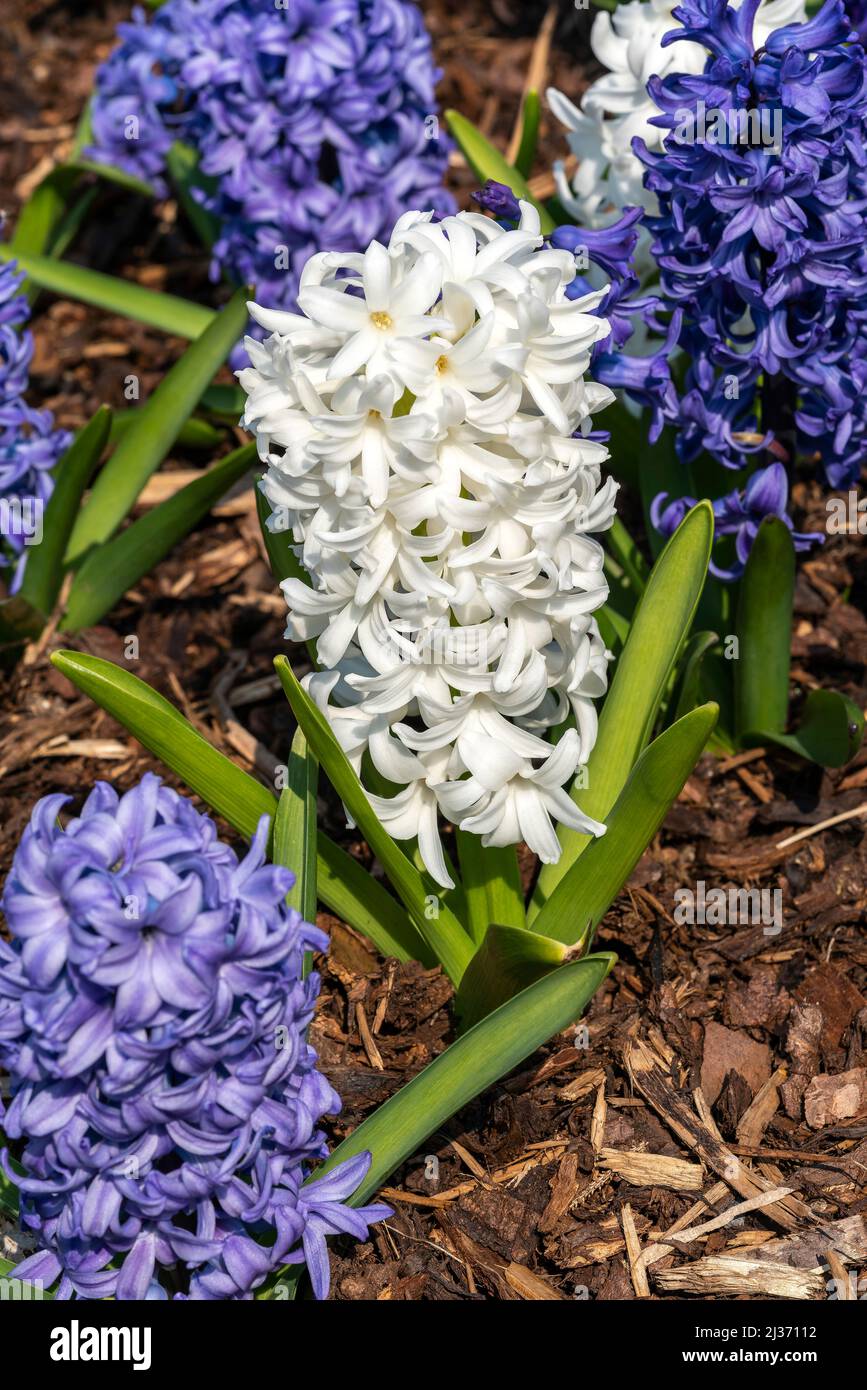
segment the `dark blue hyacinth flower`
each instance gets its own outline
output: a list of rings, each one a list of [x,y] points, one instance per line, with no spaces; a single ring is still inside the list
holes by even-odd
[[[791,532],[796,552],[807,551],[825,538],[819,533],[797,533],[787,512],[788,482],[785,467],[779,461],[753,474],[743,489],[736,489],[713,503],[715,538],[734,536],[735,560],[725,567],[712,559],[708,568],[715,576],[725,581],[738,579],[742,574],[762,521],[768,517],[776,517],[782,520]],[[651,523],[667,539],[677,529],[692,506],[696,505],[696,498],[682,497],[670,501],[667,493],[662,492],[653,500],[650,510]]]
[[[347,1206],[370,1164],[364,1153],[309,1182],[310,1167],[328,1152],[318,1120],[339,1110],[340,1100],[319,1070],[306,1034],[320,985],[316,973],[303,978],[303,952],[326,947],[327,937],[285,904],[292,872],[264,862],[269,819],[265,816],[244,860],[219,839],[213,822],[149,773],[124,796],[97,782],[79,815],[60,826],[63,794],[40,799],[16,853],[1,901],[12,941],[0,940],[0,1062],[11,1077],[11,1100],[3,1113],[3,1130],[16,1149],[23,1177],[2,1156],[7,1174],[19,1189],[22,1225],[34,1234],[41,1249],[16,1268],[16,1277],[58,1284],[56,1298],[245,1299],[279,1266],[306,1261],[318,1298],[329,1289],[325,1236],[342,1231],[361,1237],[389,1208]]]
[[[867,450],[867,57],[840,0],[830,0],[811,21],[778,29],[758,51],[752,35],[758,0],[746,0],[737,10],[725,0],[686,0],[673,14],[681,23],[664,41],[694,40],[710,50],[704,73],[651,78],[647,87],[661,113],[654,122],[667,132],[661,152],[650,152],[639,138],[632,144],[646,165],[645,184],[655,196],[659,213],[640,219],[659,282],[641,298],[633,266],[622,255],[605,265],[613,285],[601,312],[612,320],[612,337],[595,349],[593,369],[597,378],[651,413],[650,441],[672,425],[678,454],[686,466],[709,456],[730,470],[754,467],[757,454],[796,465],[820,465],[830,486],[848,488],[858,481]],[[796,532],[785,511],[788,488],[784,471],[774,462],[754,475],[747,487],[717,500],[717,534],[736,534],[737,563],[715,568],[722,579],[740,574],[762,515],[783,515],[801,550],[822,540]],[[660,497],[652,510],[655,523],[669,535],[691,500]],[[552,238],[560,246],[586,245],[596,233],[562,227]],[[589,286],[576,280],[576,294]]]
[[[28,552],[28,541],[36,534],[34,527],[41,524],[42,509],[53,491],[52,470],[72,437],[65,431],[56,429],[51,411],[34,409],[26,401],[29,368],[34,349],[32,335],[24,327],[30,315],[27,299],[20,291],[24,276],[13,261],[0,262],[0,567],[13,567],[9,587],[13,593],[20,585]]]
[[[667,414],[677,430],[679,455],[687,463],[708,452],[727,468],[743,468],[749,454],[775,440],[786,458],[820,461],[832,486],[852,486],[867,455],[867,403],[863,389],[867,351],[867,57],[839,0],[829,0],[812,20],[775,30],[759,52],[754,46],[753,22],[758,0],[746,0],[737,10],[725,0],[687,0],[673,13],[682,23],[664,42],[693,39],[711,50],[704,74],[652,78],[647,86],[662,114],[654,122],[668,132],[662,151],[650,152],[639,138],[633,145],[647,166],[645,184],[656,196],[660,212],[645,219],[659,273],[661,308],[682,315],[678,343],[687,364],[677,407]],[[699,132],[713,112],[717,133],[687,139],[686,131]]]
[[[374,238],[386,241],[400,214],[416,208],[453,212],[453,200],[442,188],[449,143],[439,138],[434,88],[438,77],[421,14],[410,0],[295,0],[277,6],[273,0],[167,0],[150,19],[136,9],[133,23],[119,26],[120,45],[99,70],[93,105],[93,157],[133,172],[164,194],[167,154],[176,140],[193,147],[212,186],[201,198],[220,226],[213,252],[212,274],[255,286],[258,299],[274,308],[293,309],[301,269],[312,254],[324,250],[364,250]]]

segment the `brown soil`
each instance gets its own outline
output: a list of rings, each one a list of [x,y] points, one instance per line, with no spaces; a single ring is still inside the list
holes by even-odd
[[[703,761],[600,930],[599,945],[617,952],[620,962],[586,1015],[587,1030],[563,1034],[463,1112],[394,1175],[388,1190],[396,1211],[367,1244],[334,1247],[332,1296],[338,1299],[583,1298],[829,1296],[829,1280],[867,1268],[867,945],[863,936],[867,843],[861,815],[781,847],[790,835],[867,805],[867,752],[841,772],[823,772],[770,749],[736,759]],[[214,742],[248,768],[286,758],[293,722],[272,681],[249,697],[249,683],[272,675],[271,659],[283,643],[283,607],[265,564],[254,516],[242,498],[233,514],[213,517],[75,646],[122,663],[137,636],[138,654],[128,667],[175,701]],[[380,961],[350,929],[324,916],[333,938],[313,1040],[345,1106],[331,1130],[338,1140],[446,1046],[453,1034],[449,987],[440,974]],[[0,873],[5,874],[35,797],[60,788],[75,796],[98,775],[126,787],[157,763],[56,673],[47,660],[54,638],[3,680],[0,743],[5,812],[0,830]],[[13,39],[0,56],[0,183],[3,205],[13,216],[34,169],[63,146],[123,5],[48,5],[30,0],[4,22]],[[38,304],[33,395],[77,427],[101,399],[120,406],[123,374],[136,369],[151,387],[181,348],[158,333],[46,296]],[[544,5],[428,0],[424,6],[446,74],[442,94],[506,145]],[[820,556],[801,566],[796,599],[793,688],[796,701],[816,685],[835,687],[867,706],[867,558],[862,537],[832,537]],[[153,209],[106,188],[74,253],[88,264],[213,303],[206,265],[169,203]],[[704,880],[710,887],[780,890],[783,931],[677,923],[675,892]],[[575,96],[589,70],[585,16],[565,3],[549,63],[558,84]],[[695,1226],[746,1200],[754,1209],[680,1245],[662,1235]],[[365,863],[369,852],[348,834],[330,795],[322,794],[321,819]],[[796,491],[799,527],[823,524],[820,494]],[[634,1244],[658,1247],[643,1286]],[[562,149],[554,132],[545,128],[539,170]],[[472,182],[456,169],[455,185],[466,195]]]

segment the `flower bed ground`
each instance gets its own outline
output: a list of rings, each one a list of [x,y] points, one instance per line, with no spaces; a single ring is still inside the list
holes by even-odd
[[[631,1298],[645,1289],[627,1251],[633,1226],[641,1247],[660,1246],[647,1274],[653,1296],[827,1297],[830,1280],[867,1267],[867,946],[863,931],[867,901],[867,822],[859,815],[816,829],[867,804],[867,752],[841,773],[797,764],[782,753],[755,750],[725,763],[706,756],[600,931],[601,945],[621,958],[586,1018],[588,1033],[562,1035],[430,1141],[426,1157],[403,1166],[387,1191],[396,1211],[368,1244],[333,1249],[334,1299]],[[283,648],[283,605],[266,569],[250,499],[242,495],[211,519],[78,645],[118,662],[139,642],[129,667],[175,702],[222,749],[264,775],[288,754],[292,717],[272,674],[271,657]],[[346,1107],[331,1129],[339,1139],[443,1048],[451,1036],[450,988],[439,973],[380,962],[357,935],[323,914],[333,939],[313,1041]],[[4,875],[34,799],[51,790],[77,791],[96,774],[124,789],[156,763],[47,664],[51,640],[34,650],[0,692],[0,773],[4,787],[0,871]],[[8,101],[0,126],[0,201],[12,214],[35,171],[67,135],[124,6],[81,5],[72,21],[65,7],[31,3],[19,8],[0,70]],[[65,427],[78,427],[101,399],[121,404],[123,376],[137,371],[145,392],[176,357],[180,345],[146,329],[46,296],[36,307],[33,388]],[[793,652],[796,694],[827,684],[867,706],[867,544],[854,535],[833,537],[799,572]],[[427,1],[424,7],[446,75],[441,93],[505,145],[543,6],[523,23],[530,36],[503,27],[510,6]],[[170,204],[143,218],[135,199],[106,190],[80,247],[87,264],[212,303],[220,299]],[[700,882],[781,891],[781,932],[675,922],[677,889]],[[575,96],[582,88],[583,18],[566,5],[548,65],[560,88]],[[708,1223],[732,1190],[754,1209],[684,1243],[660,1238]],[[334,799],[323,793],[319,808],[326,828],[359,858],[368,852],[347,829]],[[824,529],[821,496],[800,488],[794,498],[798,529]],[[691,1102],[673,1100],[671,1078],[699,1089]],[[560,149],[550,129],[543,136],[543,162]],[[473,181],[456,167],[454,188],[465,196]],[[196,468],[197,456],[176,454],[173,467]]]

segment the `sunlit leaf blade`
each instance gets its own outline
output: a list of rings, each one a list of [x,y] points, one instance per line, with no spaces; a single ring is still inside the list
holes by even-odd
[[[572,796],[585,813],[604,823],[638,757],[651,736],[658,710],[682,645],[687,639],[706,575],[713,536],[713,510],[705,500],[694,507],[671,538],[651,571],[631,624],[628,639],[614,667],[613,679],[600,716],[598,736],[587,764],[584,790],[573,789]],[[559,863],[543,866],[528,914],[530,921],[580,855],[586,851],[591,838],[562,826],[559,835],[563,850]]]
[[[460,869],[460,873],[467,909],[467,925],[473,939],[477,944],[482,941],[490,923],[495,922],[518,928],[526,928],[526,920],[520,874],[516,851],[513,846],[499,848],[483,846],[479,836],[456,829],[455,833]]]
[[[318,764],[309,750],[303,732],[298,728],[293,739],[287,771],[287,785],[281,792],[273,830],[273,862],[290,868],[296,874],[296,882],[286,899],[295,907],[306,921],[314,923],[316,919],[317,895],[316,877]]]
[[[402,1161],[413,1155],[428,1137],[472,1099],[507,1074],[545,1042],[577,1020],[617,960],[612,953],[599,953],[559,968],[522,991],[463,1035],[343,1141],[314,1176],[320,1176],[351,1156],[369,1150],[372,1155],[371,1169],[350,1200],[354,1206],[365,1204]]]
[[[448,126],[472,170],[481,184],[491,180],[507,185],[519,199],[529,202],[536,207],[540,215],[542,233],[549,233],[554,230],[555,222],[542,203],[535,199],[525,178],[505,160],[503,156],[470,121],[456,111],[450,110],[445,113]]]
[[[520,871],[515,847],[507,846],[504,853],[494,849],[495,870],[488,879],[487,890],[491,919],[514,927],[526,928],[526,917]],[[484,852],[490,853],[493,846]]]
[[[521,138],[515,165],[517,173],[525,179],[530,178],[537,150],[540,120],[540,100],[538,91],[531,89],[527,93],[523,104]]]
[[[755,730],[782,734],[786,727],[789,699],[790,648],[795,576],[795,553],[790,531],[777,516],[763,519],[753,545],[740,586],[737,623],[738,655],[734,670],[736,730],[739,741]]]
[[[0,245],[0,260],[15,259],[32,283],[57,295],[79,301],[160,329],[169,334],[193,340],[199,337],[216,316],[212,310],[178,297],[147,289],[131,282],[48,256],[15,253],[10,246]]]
[[[281,656],[275,659],[275,666],[294,714],[321,766],[375,855],[379,860],[397,894],[405,904],[415,926],[430,946],[446,973],[457,985],[473,953],[472,944],[461,923],[441,900],[436,900],[433,882],[421,875],[384,828],[373,810],[361,784],[325,717],[297,680],[286,658]]]
[[[716,704],[706,704],[688,714],[665,731],[642,753],[607,819],[607,833],[593,842],[559,883],[532,923],[533,931],[571,945],[580,940],[589,925],[595,929],[660,826],[695,765],[714,727],[718,711]]]
[[[113,717],[233,827],[248,839],[254,835],[262,815],[276,816],[277,799],[271,792],[210,744],[171,703],[130,672],[104,659],[63,649],[51,655],[53,664],[79,689]],[[403,960],[422,959],[426,948],[397,902],[343,851],[320,832],[317,877],[319,896],[327,907],[370,938],[383,953]]]
[[[157,565],[168,553],[252,467],[256,456],[255,444],[248,444],[234,451],[204,474],[147,512],[111,540],[90,550],[75,577],[68,599],[67,610],[61,625],[64,631],[75,632],[99,622],[119,598]]]
[[[490,925],[482,943],[466,970],[456,997],[455,1005],[462,1027],[469,1028],[503,1003],[545,975],[562,966],[572,952],[578,953],[577,949],[527,930],[495,924]]]
[[[61,257],[73,243],[87,216],[97,196],[98,190],[94,185],[83,190],[70,205],[56,228],[48,248],[52,256]],[[37,288],[33,287],[32,300],[40,293]]]
[[[864,713],[852,700],[838,692],[819,689],[812,691],[807,698],[799,727],[794,732],[786,734],[773,731],[754,730],[745,741],[757,744],[774,743],[799,756],[826,767],[842,767],[852,759],[860,749],[864,732]]]
[[[81,498],[108,440],[112,418],[111,411],[103,405],[76,437],[55,467],[55,486],[44,512],[42,541],[29,554],[20,592],[22,596],[46,617],[52,613],[61,588],[64,570],[63,559],[69,537],[79,512]]]
[[[239,290],[198,339],[192,343],[159,384],[149,401],[143,406],[137,423],[125,433],[111,458],[100,473],[74,529],[66,558],[71,562],[78,560],[94,545],[103,543],[112,535],[131,508],[148,479],[159,466],[175,439],[184,420],[192,413],[200,397],[242,332],[247,316],[245,290]]]
[[[276,797],[212,746],[169,701],[132,673],[111,662],[83,653],[62,649],[52,654],[51,662],[81,690],[116,719],[146,747],[175,772],[220,815],[247,837],[253,836],[263,813],[273,817],[276,811]]]
[[[89,158],[85,155],[81,155],[71,165],[79,172],[91,173],[128,191],[148,199],[153,199],[157,196],[155,189],[143,179],[122,168]]]
[[[841,767],[855,755],[861,745],[864,728],[864,714],[850,699],[835,691],[815,690],[807,698],[799,728],[787,733],[789,698],[790,649],[795,577],[795,551],[790,531],[783,521],[773,516],[762,521],[740,583],[737,620],[738,658],[734,665],[736,740],[745,747],[774,743],[821,766]]]

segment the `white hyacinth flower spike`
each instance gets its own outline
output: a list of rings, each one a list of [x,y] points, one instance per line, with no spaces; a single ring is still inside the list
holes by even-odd
[[[272,531],[287,530],[310,583],[289,579],[282,586],[289,610],[287,638],[313,641],[320,669],[305,681],[363,782],[373,771],[402,790],[368,798],[393,838],[416,841],[429,872],[445,888],[452,884],[440,836],[440,817],[497,847],[524,841],[546,863],[559,858],[558,824],[599,836],[605,827],[581,813],[567,790],[597,736],[595,702],[606,689],[607,652],[594,615],[608,595],[598,534],[613,524],[616,485],[601,478],[607,449],[590,436],[590,413],[611,402],[613,393],[586,378],[594,345],[610,333],[597,311],[606,290],[570,299],[575,259],[544,244],[536,209],[522,203],[520,224],[510,231],[483,215],[463,213],[436,223],[430,213],[406,213],[386,246],[374,242],[366,253],[316,254],[303,272],[297,315],[250,305],[251,314],[272,336],[247,344],[252,365],[238,374],[248,398],[243,423],[256,435]]]

